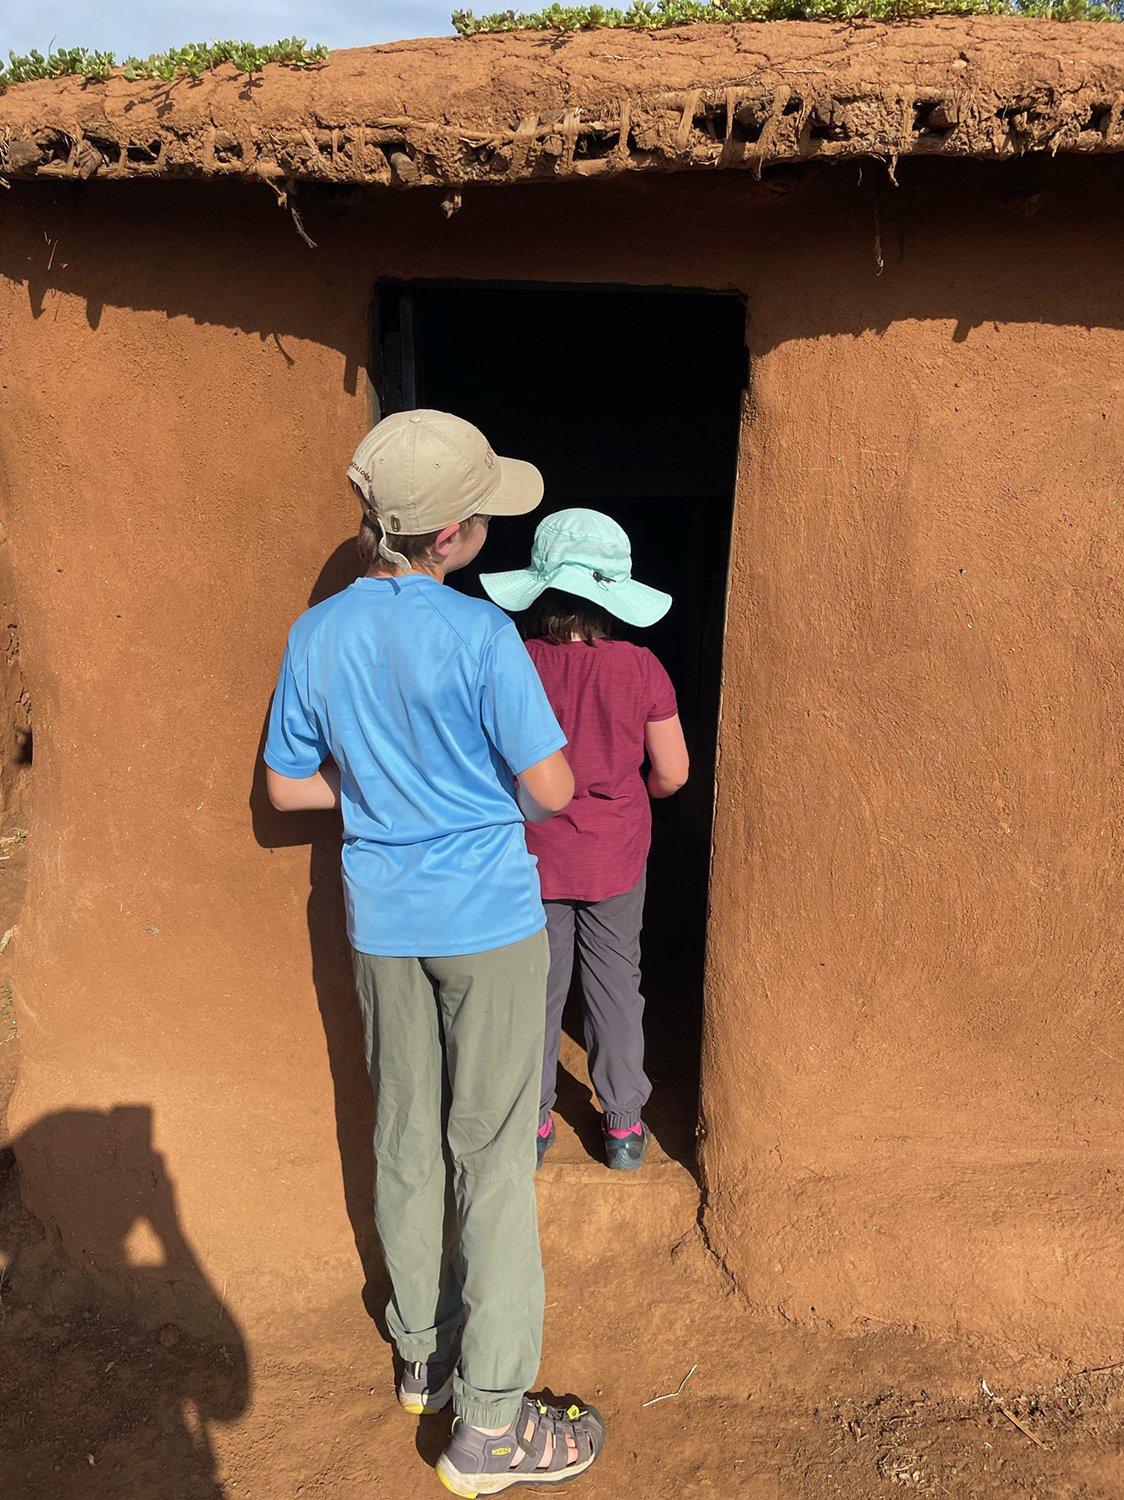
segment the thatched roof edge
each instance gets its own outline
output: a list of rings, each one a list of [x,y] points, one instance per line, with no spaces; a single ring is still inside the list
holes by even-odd
[[[919,156],[1001,159],[1033,151],[1098,153],[1124,150],[1124,30],[1113,26],[949,17],[899,25],[792,23],[696,27],[652,33],[592,31],[561,39],[534,33],[425,41],[338,53],[323,68],[300,73],[272,67],[252,86],[228,68],[195,82],[60,81],[16,86],[0,97],[0,179],[232,178],[460,188],[468,184],[601,176],[627,172],[749,168],[822,159]]]

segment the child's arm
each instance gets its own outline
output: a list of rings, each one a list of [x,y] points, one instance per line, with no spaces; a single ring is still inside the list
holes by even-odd
[[[562,751],[558,750],[520,773],[517,783],[516,794],[518,805],[526,821],[536,823],[543,822],[563,811],[572,799],[574,792],[574,781],[571,769]]]
[[[565,808],[573,798],[574,784],[570,767],[561,749],[567,742],[551,707],[537,671],[513,624],[509,621],[492,636],[481,659],[480,676],[481,723],[488,738],[507,765],[516,781],[515,796],[520,811],[527,822],[543,822]]]
[[[649,722],[644,726],[644,741],[650,765],[647,783],[651,798],[664,798],[677,792],[687,781],[689,770],[689,757],[679,716],[675,714],[671,717]]]
[[[266,765],[266,787],[272,806],[280,811],[329,810],[340,808],[340,772],[333,760],[327,759],[316,772],[306,778],[294,778],[283,775]]]
[[[306,701],[307,693],[302,692],[290,645],[286,649],[271,707],[263,756],[266,766],[266,788],[271,804],[280,811],[327,810],[340,807],[340,772],[330,756],[326,738],[315,713]],[[300,676],[307,679],[307,670],[302,670]]]

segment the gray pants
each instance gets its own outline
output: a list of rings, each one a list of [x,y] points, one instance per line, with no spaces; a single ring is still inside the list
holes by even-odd
[[[544,1294],[534,1188],[536,1096],[540,1074],[548,948],[544,932],[516,944],[460,957],[408,958],[354,954],[355,975],[366,1030],[369,1065],[377,1096],[375,1218],[393,1291],[386,1316],[399,1355],[409,1363],[447,1354],[463,1326],[460,1361],[454,1384],[454,1409],[474,1426],[500,1427],[515,1419],[523,1393],[534,1384],[541,1355]]]
[[[584,1027],[591,1080],[610,1129],[628,1129],[638,1121],[652,1088],[644,1069],[643,998],[640,989],[640,943],[646,879],[645,875],[631,891],[599,902],[545,901],[550,949],[546,1029],[539,1122],[543,1126],[556,1098],[556,1082],[563,1012],[572,978],[576,942],[584,1004]]]

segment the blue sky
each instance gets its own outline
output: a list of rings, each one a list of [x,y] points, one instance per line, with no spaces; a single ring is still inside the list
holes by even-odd
[[[0,54],[5,60],[9,49],[23,54],[33,47],[45,52],[52,40],[56,46],[83,46],[116,52],[119,58],[131,54],[142,56],[190,41],[229,39],[268,42],[294,35],[335,48],[364,45],[402,38],[448,34],[450,13],[459,4],[480,14],[507,7],[515,1],[470,4],[463,0],[314,0],[189,0],[92,0],[41,0],[35,4],[18,5],[11,0],[0,8]]]

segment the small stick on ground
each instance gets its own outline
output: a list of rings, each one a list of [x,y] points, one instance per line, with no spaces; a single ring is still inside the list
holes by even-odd
[[[644,1407],[648,1407],[659,1402],[677,1397],[682,1391],[687,1382],[697,1370],[698,1366],[697,1361],[682,1379],[679,1386],[676,1391],[652,1398],[641,1405]]]
[[[996,1410],[1001,1414],[1029,1439],[1039,1447],[1045,1449],[1047,1446],[1039,1436],[1030,1429],[1007,1408],[1002,1401],[989,1387],[985,1379],[981,1379],[981,1389],[991,1400]]]
[[[1042,1439],[1025,1425],[1006,1408],[1001,1402],[996,1402],[997,1410],[1004,1416],[1029,1439],[1041,1448],[1047,1447]]]

